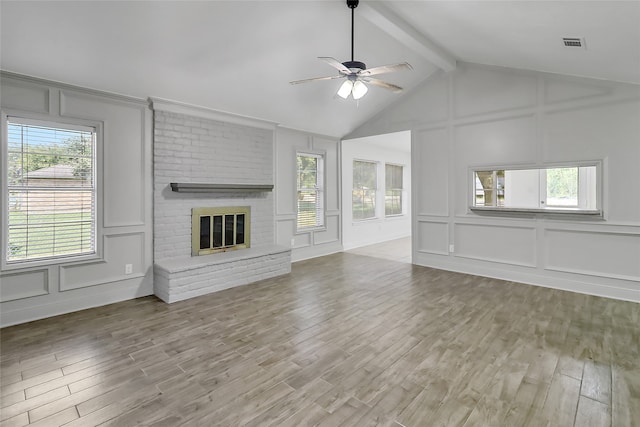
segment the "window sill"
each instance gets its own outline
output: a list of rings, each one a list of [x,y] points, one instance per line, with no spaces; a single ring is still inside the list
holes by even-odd
[[[385,218],[392,219],[397,218],[401,218],[405,216],[404,212],[399,214],[395,214],[385,215]]]
[[[99,254],[95,253],[94,254],[80,255],[73,255],[66,257],[61,257],[29,260],[13,261],[9,262],[5,260],[2,265],[1,271],[27,270],[34,269],[39,269],[46,267],[65,264],[70,265],[95,263],[104,262],[104,259]]]
[[[318,232],[325,231],[327,230],[326,226],[311,226],[309,227],[301,228],[297,228],[295,234],[295,235],[299,235],[311,232]]]
[[[575,208],[559,208],[555,207],[551,208],[515,208],[493,207],[482,207],[470,206],[469,209],[474,212],[483,213],[483,212],[496,213],[525,213],[563,215],[597,216],[602,217],[602,210],[590,210]]]
[[[380,218],[376,216],[376,217],[367,218],[359,219],[352,219],[352,222],[354,225],[368,222],[372,222],[378,220],[380,220]]]

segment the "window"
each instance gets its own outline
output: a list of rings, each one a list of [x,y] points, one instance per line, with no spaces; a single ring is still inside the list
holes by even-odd
[[[377,179],[377,164],[373,162],[354,160],[353,165],[352,209],[353,219],[358,220],[373,218],[376,216],[376,201]]]
[[[95,164],[96,132],[94,128],[38,122],[10,117],[7,120],[7,158],[6,177],[7,217],[6,262],[10,263],[93,254],[96,252],[96,208]]]
[[[313,227],[320,227],[324,226],[324,205],[323,186],[324,176],[324,160],[322,155],[315,154],[299,153],[297,156],[297,229],[301,229]]]
[[[596,214],[600,213],[598,198],[599,167],[597,163],[589,165],[570,165],[553,167],[522,169],[507,169],[477,170],[473,171],[473,195],[472,208],[478,209],[487,208],[493,211],[497,208],[505,210],[522,210],[560,213],[565,212]]]
[[[385,216],[402,215],[403,172],[403,166],[390,164],[385,164]]]

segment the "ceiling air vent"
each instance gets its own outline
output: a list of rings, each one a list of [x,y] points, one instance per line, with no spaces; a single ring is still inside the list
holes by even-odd
[[[585,48],[585,46],[584,39],[580,38],[574,38],[567,37],[563,38],[564,47],[568,47],[575,48],[573,47],[581,48]]]

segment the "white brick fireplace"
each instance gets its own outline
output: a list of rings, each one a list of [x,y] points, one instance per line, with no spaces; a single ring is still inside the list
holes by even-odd
[[[288,273],[291,267],[290,248],[275,246],[273,193],[262,188],[273,184],[273,163],[274,125],[270,123],[226,114],[162,100],[153,99],[154,119],[154,293],[168,303]],[[225,208],[230,206],[247,206],[250,210],[251,248],[192,257],[192,208]],[[192,192],[188,190],[172,191],[171,183],[200,184],[211,184],[212,190]]]

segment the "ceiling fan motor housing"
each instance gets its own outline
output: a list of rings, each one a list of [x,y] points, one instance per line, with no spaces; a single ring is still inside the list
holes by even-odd
[[[364,70],[367,68],[366,67],[365,63],[358,61],[347,61],[342,63],[344,66],[348,68],[353,70],[354,69]]]

